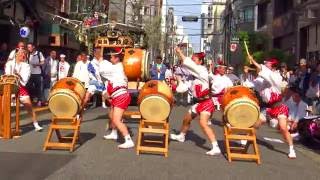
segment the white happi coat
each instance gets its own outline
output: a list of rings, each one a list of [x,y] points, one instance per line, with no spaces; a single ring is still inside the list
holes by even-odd
[[[89,77],[88,66],[89,62],[88,61],[84,63],[83,61],[78,61],[75,66],[74,71],[72,77],[76,78],[82,82],[83,82],[86,88],[88,88],[89,84]]]
[[[93,67],[95,69],[95,73],[93,73],[89,72],[89,81],[98,81],[99,83],[103,83],[102,79],[100,75],[100,64],[104,64],[106,60],[99,61],[95,58],[90,62],[89,62]],[[108,61],[106,62],[111,64],[109,65],[113,65],[109,62]]]
[[[191,90],[193,97],[197,98],[201,98],[207,96],[205,95],[209,95],[210,90],[209,89],[209,76],[208,71],[206,67],[201,65],[197,65],[191,58],[187,57],[183,62],[183,64],[189,71],[194,77],[195,79],[192,81]]]
[[[221,95],[223,94],[225,89],[233,86],[233,83],[226,75],[222,75],[218,74],[215,75],[211,73],[209,75],[211,82],[211,92],[213,96],[217,95]]]
[[[16,63],[16,61],[14,58],[12,61],[8,61],[5,66],[5,73],[6,75],[10,75],[19,74],[20,76],[21,77],[19,82],[21,86],[26,86],[27,83],[31,75],[31,69],[29,64],[25,62]]]
[[[256,91],[258,91],[262,99],[265,103],[267,103],[271,104],[275,102],[281,101],[281,89],[282,77],[278,71],[273,71],[268,68],[264,65],[261,64],[261,70],[258,75],[258,76],[254,81],[254,87]]]
[[[128,81],[126,76],[124,72],[124,68],[122,63],[120,63],[120,62],[114,65],[107,61],[105,62],[100,64],[100,76],[106,79],[105,86],[106,84],[107,91],[112,98],[113,98],[126,93],[127,91]]]

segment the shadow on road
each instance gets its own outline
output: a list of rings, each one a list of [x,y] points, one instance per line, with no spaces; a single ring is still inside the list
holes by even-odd
[[[23,135],[35,130],[32,122],[24,125],[22,125],[20,127],[21,131],[21,135]],[[50,124],[51,122],[51,120],[43,120],[39,122],[40,126],[46,126]]]
[[[260,145],[264,146],[269,149],[276,152],[287,155],[287,152],[284,152],[280,150],[273,148],[275,147],[271,144],[266,142],[259,139],[257,139],[257,143]]]

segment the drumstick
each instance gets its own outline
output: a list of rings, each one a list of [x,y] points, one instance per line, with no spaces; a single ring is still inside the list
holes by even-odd
[[[245,40],[244,39],[244,44],[247,55],[249,58],[251,56],[249,52],[247,44]],[[251,59],[249,59],[249,63],[252,64]]]

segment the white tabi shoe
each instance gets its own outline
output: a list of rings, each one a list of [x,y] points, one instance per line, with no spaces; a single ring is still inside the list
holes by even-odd
[[[112,133],[111,133],[108,135],[103,136],[104,139],[109,140],[117,140],[118,138],[118,134]]]
[[[289,159],[295,159],[296,157],[296,155],[295,150],[290,150],[288,156]]]
[[[221,151],[219,147],[213,147],[210,151],[206,152],[206,154],[211,156],[220,155],[221,153]]]
[[[129,140],[124,143],[117,146],[119,147],[117,148],[122,149],[127,149],[135,147],[134,146],[134,144],[132,140]]]
[[[173,140],[180,142],[184,142],[185,140],[185,136],[180,134],[178,135],[174,134],[170,134],[170,139]]]
[[[42,127],[38,126],[39,127],[35,127],[35,131],[38,132],[42,131],[44,129]]]

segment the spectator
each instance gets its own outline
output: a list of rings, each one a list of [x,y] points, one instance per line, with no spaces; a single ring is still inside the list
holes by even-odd
[[[285,63],[281,63],[280,68],[280,73],[284,81],[288,82],[290,78],[290,72],[288,70],[287,64]]]
[[[102,54],[102,50],[99,48],[98,48],[94,50],[94,57],[92,61],[88,63],[87,70],[89,73],[89,85],[86,94],[83,104],[85,107],[93,95],[97,93],[101,93],[105,90],[105,86],[100,74],[99,69],[100,71],[100,66],[101,64],[105,66],[103,67],[112,67],[112,64],[108,61],[103,59]],[[102,106],[103,108],[107,108],[106,103],[105,104],[106,100],[103,95],[102,98]]]
[[[49,91],[52,86],[57,80],[58,61],[56,57],[57,55],[56,51],[51,51],[50,54],[50,56],[45,59],[45,63],[42,65],[43,77],[43,101],[47,102],[45,103],[47,106],[47,103]]]
[[[192,99],[193,99],[191,91],[191,86],[193,78],[194,79],[190,72],[182,65],[178,65],[180,66],[177,66],[175,71],[174,74],[178,84],[177,85],[176,90],[178,94],[177,95],[177,101],[179,104],[186,105],[192,103]],[[180,87],[182,87],[180,83],[181,83],[188,88],[187,89],[185,92],[180,92]]]
[[[7,61],[8,55],[9,55],[8,52],[8,48],[7,43],[2,43],[0,49],[1,47],[0,52],[0,75],[4,74],[4,71],[5,65]]]
[[[240,81],[239,77],[237,77],[234,73],[234,68],[230,66],[229,66],[227,70],[227,74],[226,75],[231,81],[234,85],[236,85],[240,83]]]
[[[41,106],[42,104],[42,102],[41,101],[43,96],[42,95],[42,71],[41,67],[44,63],[45,59],[42,53],[36,50],[35,46],[31,43],[30,42],[27,46],[28,51],[29,53],[28,58],[28,62],[30,65],[31,70],[31,74],[30,79],[27,86],[29,91],[31,93],[33,101],[35,97],[36,98],[37,104],[37,106]]]
[[[19,43],[18,41],[17,47],[13,50],[11,51],[8,57],[8,61],[13,60],[14,60],[15,56],[18,51],[18,50],[23,49],[25,49],[25,43],[21,41]]]
[[[288,106],[289,110],[289,118],[288,118],[290,129],[288,130],[292,133],[296,132],[298,123],[299,121],[300,120],[307,115],[306,112],[308,105],[303,101],[301,97],[303,96],[302,91],[295,87],[292,87],[288,90],[292,92],[291,98],[290,98],[284,103]]]
[[[241,85],[249,88],[253,88],[254,86],[254,81],[255,77],[253,73],[254,70],[256,70],[247,66],[244,66],[243,72],[244,73],[240,75],[240,79]]]
[[[72,77],[79,79],[84,84],[87,89],[89,85],[89,72],[87,67],[88,67],[89,62],[85,53],[81,53],[80,56],[80,60],[78,61],[77,62],[74,68],[73,74]]]
[[[302,90],[303,94],[305,94],[309,87],[310,73],[311,72],[308,72],[307,64],[306,59],[301,59],[300,62],[300,66],[299,66],[297,82],[299,89]]]
[[[165,80],[165,73],[167,68],[166,67],[162,62],[162,60],[161,56],[157,56],[156,61],[156,63],[152,66],[150,74],[151,74],[151,79],[154,80],[161,80],[161,81]]]
[[[63,78],[67,77],[70,69],[70,67],[69,63],[65,60],[66,56],[67,55],[61,54],[60,55],[60,60],[58,64],[58,76],[57,80],[59,80]]]

